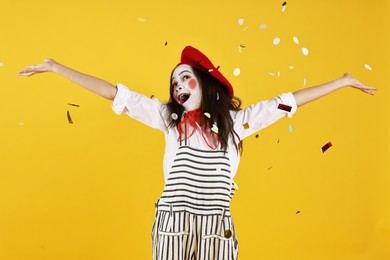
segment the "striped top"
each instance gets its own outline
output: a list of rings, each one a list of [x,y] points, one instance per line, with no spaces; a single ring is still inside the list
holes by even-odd
[[[226,216],[230,216],[229,205],[235,191],[234,182],[231,176],[229,159],[221,150],[213,151],[201,150],[186,146],[180,146],[165,185],[163,193],[158,203],[159,210],[169,211],[173,209],[175,211],[184,211],[199,215],[220,214],[223,209]]]

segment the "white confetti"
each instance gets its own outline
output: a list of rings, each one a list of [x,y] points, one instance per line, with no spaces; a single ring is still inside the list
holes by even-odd
[[[304,78],[304,81],[303,85],[306,86],[306,78]]]
[[[211,118],[211,115],[207,112],[205,112],[204,115],[209,118]]]
[[[366,64],[364,64],[364,67],[368,70],[372,71],[372,69],[370,65]]]
[[[235,68],[233,72],[234,76],[239,76],[240,74],[240,68]]]
[[[299,40],[295,35],[293,38],[293,42],[297,44],[299,44]]]
[[[289,66],[289,69],[292,69],[290,70],[294,69],[294,66]]]
[[[241,27],[242,26],[244,22],[244,18],[240,18],[238,19],[238,23]]]
[[[307,48],[303,47],[302,46],[302,51],[303,55],[307,56],[309,54],[309,50]]]
[[[293,129],[291,125],[289,125],[288,128],[290,133],[294,132],[293,131]]]
[[[276,75],[272,72],[268,72],[269,75],[274,76]]]
[[[212,72],[213,70],[214,69],[209,69],[208,72]]]
[[[275,37],[273,41],[274,46],[275,45],[278,45],[280,42],[280,38],[276,37]]]
[[[4,66],[4,63],[2,62],[0,62],[0,67]]]
[[[282,12],[284,12],[286,8],[286,5],[283,5],[282,10]]]
[[[277,74],[278,77],[280,77],[280,71],[278,71]]]
[[[173,120],[177,120],[178,119],[178,115],[176,113],[172,113],[171,116]]]
[[[248,26],[246,26],[246,27],[242,29],[242,31],[246,31],[248,28]]]
[[[213,125],[211,129],[213,132],[218,133],[218,128],[216,124],[213,124]]]
[[[260,29],[265,30],[267,27],[267,25],[265,24],[261,24],[259,27]]]
[[[146,19],[144,18],[138,18],[137,20],[140,22],[146,22]]]

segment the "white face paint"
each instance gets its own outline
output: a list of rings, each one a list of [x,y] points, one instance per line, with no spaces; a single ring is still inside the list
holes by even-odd
[[[185,111],[191,111],[200,108],[201,103],[202,95],[201,87],[198,80],[195,76],[193,70],[191,66],[184,64],[182,64],[176,67],[172,75],[173,96],[176,101],[184,107]]]

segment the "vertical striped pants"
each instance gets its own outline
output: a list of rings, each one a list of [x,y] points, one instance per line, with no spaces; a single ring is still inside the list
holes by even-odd
[[[238,242],[235,234],[234,227],[231,216],[224,216],[224,214],[214,215],[200,215],[189,213],[185,211],[174,212],[166,211],[157,210],[152,232],[153,260],[234,260],[238,259]]]

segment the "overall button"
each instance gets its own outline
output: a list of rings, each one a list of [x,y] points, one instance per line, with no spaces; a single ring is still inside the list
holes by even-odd
[[[230,238],[232,235],[232,231],[230,230],[225,230],[224,233],[224,237],[226,238]]]

